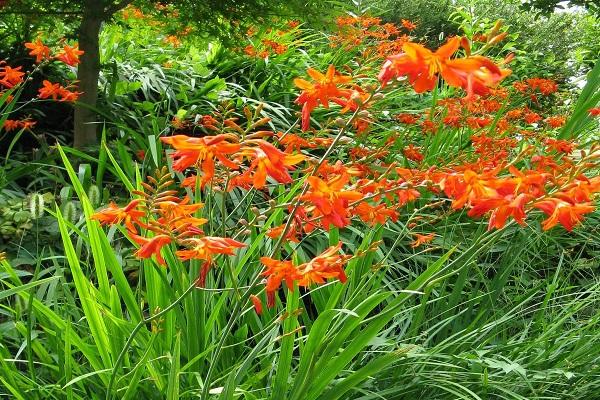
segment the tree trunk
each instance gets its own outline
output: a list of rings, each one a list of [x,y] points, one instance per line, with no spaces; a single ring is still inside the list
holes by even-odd
[[[96,113],[90,107],[95,108],[97,103],[98,93],[98,83],[100,68],[99,35],[104,15],[104,11],[101,0],[85,0],[83,14],[79,32],[79,49],[85,51],[81,57],[77,75],[78,82],[78,90],[84,93],[78,98],[81,105],[76,105],[75,109],[74,132],[74,147],[80,148],[97,143],[97,139],[98,125],[96,119]]]

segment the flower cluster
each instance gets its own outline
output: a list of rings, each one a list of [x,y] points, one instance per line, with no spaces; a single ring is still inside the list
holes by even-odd
[[[377,58],[384,58],[391,53],[396,53],[401,51],[402,45],[410,40],[408,34],[417,28],[417,24],[403,18],[400,25],[396,25],[391,23],[383,23],[380,18],[365,16],[343,16],[336,19],[337,32],[329,38],[331,47],[341,47],[347,50],[351,50],[359,46],[363,49],[361,56],[365,59],[372,57]]]
[[[78,45],[71,46],[67,44],[63,46],[62,50],[53,57],[50,48],[43,43],[39,37],[33,42],[25,43],[25,47],[30,50],[29,55],[36,57],[36,62],[39,63],[43,61],[49,61],[54,59],[62,62],[70,66],[76,66],[80,63],[79,57],[85,53],[78,49]]]
[[[301,128],[278,133],[262,108],[245,107],[242,113],[225,106],[209,115],[197,116],[193,121],[181,117],[172,120],[173,134],[160,139],[171,148],[168,153],[172,170],[182,175],[181,185],[189,193],[210,189],[224,194],[228,191],[254,191],[266,199],[253,213],[263,221],[276,210],[285,217],[274,225],[243,222],[239,226],[259,229],[274,242],[275,254],[284,248],[288,255],[261,257],[268,307],[274,306],[279,288],[307,287],[324,283],[329,279],[346,280],[344,266],[352,256],[340,254],[341,242],[306,262],[297,261],[292,247],[314,233],[346,228],[356,223],[371,227],[401,220],[405,206],[419,211],[429,207],[429,216],[408,217],[407,225],[413,238],[405,244],[412,247],[431,246],[438,236],[421,228],[436,218],[456,211],[475,219],[485,218],[489,230],[502,229],[513,222],[522,226],[540,218],[543,231],[560,225],[570,232],[595,208],[594,202],[600,190],[600,177],[595,176],[600,148],[596,145],[581,146],[556,134],[558,129],[566,124],[567,115],[547,115],[537,96],[552,96],[558,85],[549,79],[533,78],[518,82],[510,88],[498,87],[511,71],[504,68],[511,56],[497,63],[480,52],[507,37],[498,24],[480,40],[485,43],[476,53],[466,37],[452,37],[435,52],[400,35],[400,28],[369,17],[338,19],[340,30],[363,32],[356,40],[401,40],[403,44],[387,52],[377,76],[369,75],[371,66],[341,74],[332,64],[323,72],[311,67],[307,71],[308,78],[299,77],[293,80],[300,92],[294,102],[301,107]],[[166,246],[175,246],[174,254],[181,260],[198,259],[205,261],[198,282],[203,285],[216,254],[231,255],[245,244],[232,238],[205,236],[200,226],[206,222],[200,215],[201,206],[165,188],[173,183],[165,170],[161,176],[150,181],[130,204],[122,208],[112,205],[95,216],[102,224],[123,223],[131,239],[140,246],[135,255],[144,259],[154,256],[159,264],[167,263],[160,252]],[[426,93],[443,84],[466,91],[466,96],[437,99],[429,109],[404,111],[394,116],[381,99],[398,87],[392,81],[405,82],[415,93]],[[272,185],[289,185],[299,182],[285,204],[277,204]],[[453,157],[442,161],[431,147],[446,145],[443,139],[456,137],[455,145],[446,147]],[[319,107],[327,108],[334,117],[321,122],[320,129],[309,129]],[[381,120],[397,122],[395,129],[372,129]],[[261,43],[275,53],[286,51],[277,41]],[[262,308],[259,297],[251,297],[259,312]],[[413,30],[415,25],[405,20],[402,29]],[[588,111],[591,118],[600,114],[595,107]],[[246,53],[257,55],[255,47]]]
[[[168,172],[163,169],[156,178],[148,177],[150,184],[143,183],[144,190],[134,192],[138,197],[125,206],[120,207],[113,203],[93,216],[92,219],[99,221],[101,225],[109,225],[120,224],[124,225],[130,238],[141,247],[134,253],[138,258],[146,259],[154,256],[158,264],[166,267],[166,262],[161,253],[164,247],[172,244],[178,247],[175,253],[181,260],[197,259],[204,261],[198,281],[198,285],[204,286],[206,277],[213,263],[214,257],[219,254],[234,255],[235,250],[246,245],[231,238],[206,236],[200,227],[208,221],[198,216],[199,211],[204,205],[200,203],[190,204],[190,197],[181,198],[176,195],[178,191],[166,190],[173,183]]]
[[[34,56],[36,63],[48,62],[55,60],[70,66],[75,66],[79,64],[79,56],[83,54],[83,51],[78,50],[77,45],[72,46],[64,44],[61,50],[53,57],[51,49],[42,42],[39,37],[33,42],[25,43],[25,47],[30,50],[29,55]],[[27,75],[23,70],[23,66],[12,67],[7,65],[5,61],[0,61],[0,98],[5,97],[4,105],[16,101],[11,92],[7,93],[7,91],[13,91],[18,87],[25,84]],[[43,80],[43,85],[38,91],[38,98],[57,100],[63,102],[75,102],[81,93],[74,90],[74,85],[72,84],[66,87],[58,83],[53,83],[47,80]],[[17,129],[30,129],[37,123],[29,118],[24,118],[20,120],[8,119],[4,121],[2,128],[6,133]]]
[[[450,86],[463,88],[467,93],[467,98],[471,98],[475,95],[486,95],[490,92],[489,87],[493,87],[510,74],[510,70],[501,68],[488,58],[477,55],[469,55],[470,46],[466,38],[453,37],[444,45],[434,52],[417,43],[407,42],[402,47],[402,53],[388,57],[381,70],[378,77],[383,86],[387,85],[390,80],[402,77],[407,77],[409,82],[417,93],[433,90],[440,76]],[[461,46],[467,51],[467,57],[461,58],[450,58],[457,52]]]
[[[275,296],[276,292],[284,282],[289,289],[293,290],[295,285],[302,287],[307,287],[313,284],[321,284],[325,283],[327,279],[337,279],[342,283],[346,282],[347,278],[343,268],[344,265],[352,256],[339,254],[342,244],[341,242],[334,246],[330,247],[312,259],[308,262],[296,266],[292,261],[286,260],[282,261],[268,257],[261,257],[260,261],[266,268],[262,275],[266,277],[267,306],[272,307],[275,303]]]
[[[246,32],[246,40],[250,43],[241,49],[246,56],[266,59],[282,55],[288,52],[290,48],[295,46],[299,23],[298,21],[289,21],[280,29],[276,29],[270,28],[258,35],[259,30],[252,26]]]

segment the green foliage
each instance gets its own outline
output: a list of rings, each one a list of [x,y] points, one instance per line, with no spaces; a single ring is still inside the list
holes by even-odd
[[[188,191],[193,201],[206,203],[196,216],[206,218],[206,235],[245,235],[248,246],[232,258],[217,258],[205,287],[196,287],[201,262],[182,263],[171,244],[163,249],[168,268],[132,256],[139,246],[127,239],[124,227],[104,228],[91,216],[111,199],[122,203],[142,187],[143,177],[173,163],[165,155],[159,137],[179,133],[203,136],[212,133],[200,124],[202,116],[216,112],[243,121],[269,116],[268,130],[295,130],[298,123],[292,79],[311,67],[324,71],[329,64],[355,69],[360,48],[329,47],[328,32],[303,27],[282,39],[289,49],[265,58],[243,56],[243,48],[274,37],[285,21],[257,27],[259,33],[231,47],[213,38],[190,36],[179,47],[169,46],[150,24],[115,19],[101,32],[101,100],[97,109],[105,120],[100,148],[85,152],[63,146],[44,148],[55,158],[39,160],[35,179],[27,179],[28,157],[15,147],[0,174],[0,246],[0,277],[1,321],[0,326],[0,397],[23,399],[292,399],[571,399],[596,398],[600,390],[598,367],[600,360],[600,286],[596,263],[600,256],[600,217],[597,211],[571,234],[558,230],[541,233],[537,220],[524,227],[513,225],[488,233],[484,221],[475,221],[443,205],[429,206],[426,198],[403,209],[398,221],[372,227],[362,224],[303,237],[300,244],[285,243],[281,249],[264,232],[282,223],[287,206],[302,190],[302,171],[295,171],[293,186],[271,185],[262,190],[224,192],[215,186],[202,191]],[[543,21],[517,12],[512,3],[494,4],[479,2],[470,8],[425,1],[403,3],[386,19],[409,18],[421,26],[415,36],[437,42],[440,34],[485,32],[504,15],[510,39],[494,50],[499,57],[516,50],[515,77],[560,72],[569,77],[593,56],[595,20],[556,16]],[[366,136],[343,137],[351,144],[332,149],[331,160],[347,160],[351,145],[383,147],[393,158],[414,136],[423,142],[425,162],[431,166],[462,153],[476,129],[439,127],[435,136],[399,125],[392,117],[399,111],[421,113],[453,89],[440,86],[433,95],[409,96],[405,86],[397,86],[370,111],[381,116]],[[280,292],[282,303],[258,316],[247,299],[250,294],[260,295],[260,257],[276,252],[302,263],[340,240],[347,245],[347,253],[360,254],[346,266],[347,282]],[[599,65],[595,65],[578,102],[571,103],[569,120],[558,136],[576,136],[583,142],[597,142],[597,125],[586,112],[598,102]],[[214,15],[196,15],[211,3],[181,2],[187,20],[217,18],[216,30],[226,27],[227,2],[218,5]],[[437,235],[428,248],[411,248],[413,222]],[[586,36],[579,48],[568,24],[584,20]],[[341,114],[333,107],[312,113],[315,120],[324,124]],[[577,67],[561,66],[562,52],[579,56]],[[539,101],[555,113],[560,98],[553,97]],[[279,205],[263,216],[252,210],[271,202]],[[263,6],[242,12],[260,16],[268,4]],[[261,104],[255,116],[242,108]],[[364,61],[376,69],[382,60]],[[568,40],[550,44],[561,35]],[[390,145],[391,134],[401,138]]]
[[[600,15],[600,7],[597,1],[593,0],[569,0],[565,1],[557,0],[524,0],[522,6],[525,10],[532,11],[540,11],[547,14],[554,12],[557,10],[581,7],[588,9],[589,11]]]
[[[404,19],[410,20],[417,24],[417,28],[413,33],[418,40],[424,41],[434,48],[445,42],[446,38],[460,33],[458,24],[450,18],[456,6],[453,2],[448,0],[444,1],[427,0],[405,1],[388,0],[382,2],[381,8],[385,19],[397,23]]]

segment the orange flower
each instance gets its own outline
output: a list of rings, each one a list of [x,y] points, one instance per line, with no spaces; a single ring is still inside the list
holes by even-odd
[[[555,81],[550,79],[538,78],[531,78],[527,79],[527,83],[532,90],[538,90],[541,94],[545,95],[549,95],[556,92],[558,90],[558,86]]]
[[[385,204],[378,204],[377,206],[373,206],[365,202],[361,202],[355,206],[352,212],[360,218],[364,222],[373,226],[378,223],[382,225],[386,223],[390,219],[395,222],[398,218],[398,212],[395,210],[390,208]]]
[[[252,45],[247,45],[244,49],[244,53],[247,55],[252,57],[256,55],[256,50],[254,46]]]
[[[317,107],[319,103],[327,109],[329,106],[329,100],[333,98],[349,98],[353,91],[346,89],[341,89],[337,86],[351,82],[352,78],[349,76],[337,75],[334,65],[330,65],[326,73],[324,74],[312,68],[308,68],[307,72],[315,82],[313,83],[300,78],[294,79],[294,84],[303,91],[295,101],[297,104],[302,105],[302,130],[309,130],[311,112]]]
[[[417,25],[410,21],[405,19],[402,19],[401,22],[402,26],[409,31],[411,31],[417,28]]]
[[[54,100],[59,100],[63,102],[71,102],[76,101],[80,93],[78,92],[72,92],[57,83],[52,83],[47,80],[43,80],[43,87],[39,89],[39,93],[38,98],[43,99],[51,98]]]
[[[589,116],[595,117],[600,116],[600,107],[596,107],[588,110],[588,113],[591,115]]]
[[[155,236],[151,238],[146,238],[139,236],[135,234],[131,234],[131,238],[139,245],[142,246],[135,253],[134,255],[139,258],[145,259],[150,258],[154,255],[158,263],[163,266],[166,266],[166,263],[164,259],[161,254],[162,247],[171,243],[172,241],[171,237],[163,234]]]
[[[330,247],[307,263],[303,263],[297,267],[293,265],[292,261],[281,261],[266,257],[261,257],[261,263],[267,266],[262,275],[266,277],[267,306],[272,307],[275,303],[275,293],[284,281],[289,290],[294,290],[294,282],[297,282],[298,286],[307,287],[313,283],[322,284],[328,279],[337,278],[343,283],[348,279],[342,267],[351,256],[337,254],[341,248],[342,244],[341,241],[338,245]]]
[[[163,227],[170,230],[179,230],[181,231],[189,227],[197,227],[207,222],[207,220],[203,218],[198,218],[193,216],[194,213],[203,207],[203,203],[189,204],[190,199],[188,195],[182,200],[177,202],[173,201],[163,201],[158,204],[161,216],[157,221]]]
[[[566,117],[562,116],[552,116],[545,119],[546,124],[552,128],[557,128],[561,127],[565,124],[566,120]]]
[[[31,42],[25,43],[25,47],[32,51],[28,54],[36,57],[36,62],[39,63],[43,60],[50,58],[50,49],[42,43],[41,39],[38,37],[35,42]]]
[[[481,56],[475,56],[451,60],[451,56],[456,53],[461,45],[461,37],[453,37],[444,45],[434,52],[419,44],[408,42],[403,45],[403,53],[388,57],[379,74],[378,78],[384,87],[392,78],[406,76],[409,82],[417,93],[429,91],[435,87],[440,74],[450,86],[462,88],[467,91],[468,99],[474,94],[484,95],[489,92],[488,87],[496,84],[511,72],[507,70],[502,70],[490,60]]]
[[[476,200],[475,199],[473,208],[468,213],[469,216],[481,216],[491,210],[492,210],[488,226],[488,230],[492,230],[493,228],[500,229],[504,227],[509,216],[512,216],[518,224],[524,226],[525,224],[524,220],[526,216],[524,208],[526,203],[534,198],[530,195],[526,194],[519,194],[515,199],[505,197]]]
[[[583,176],[577,179],[570,188],[564,191],[565,194],[571,201],[579,203],[584,202],[591,202],[593,194],[600,192],[600,176],[589,178]]]
[[[39,89],[39,98],[42,99],[51,98],[56,101],[60,95],[62,88],[59,83],[53,83],[47,80],[43,80],[43,87]]]
[[[261,315],[263,311],[263,307],[262,302],[258,296],[254,295],[250,295],[249,298],[253,304],[255,311],[257,315]]]
[[[246,245],[230,238],[212,237],[206,237],[186,239],[185,243],[191,247],[187,250],[180,250],[176,251],[177,256],[182,260],[197,259],[205,260],[202,266],[197,282],[197,286],[201,287],[205,286],[206,277],[212,265],[212,261],[213,255],[218,254],[234,255],[235,248],[245,247]]]
[[[414,235],[416,239],[409,245],[413,248],[414,248],[418,247],[424,244],[430,243],[436,237],[435,233],[425,234],[421,234],[415,233]]]
[[[540,115],[534,112],[528,112],[524,114],[523,118],[526,123],[531,124],[539,122],[542,118]]]
[[[189,137],[185,135],[178,135],[160,138],[163,142],[171,145],[176,150],[171,156],[174,161],[173,165],[173,169],[180,172],[191,166],[195,166],[201,169],[203,174],[200,184],[201,188],[213,178],[215,169],[214,158],[217,158],[221,163],[230,168],[237,169],[238,165],[226,158],[226,155],[236,153],[240,148],[240,144],[227,142],[228,136],[224,134],[214,136],[196,137]]]
[[[1,84],[8,88],[11,88],[16,85],[22,83],[25,73],[21,71],[22,67],[21,66],[14,68],[9,67],[11,66],[6,65],[0,69],[0,84]]]
[[[82,92],[72,92],[65,88],[61,88],[59,94],[61,98],[60,99],[61,102],[74,102],[78,100],[79,96]]]
[[[403,113],[396,115],[395,118],[399,122],[403,124],[415,124],[419,119],[419,117],[412,114],[404,113]]]
[[[130,202],[126,207],[120,208],[112,201],[107,208],[96,213],[90,218],[99,221],[101,225],[111,225],[123,222],[130,233],[138,233],[134,223],[139,225],[144,226],[140,220],[141,218],[145,216],[145,212],[137,209],[138,206],[142,200],[136,199]]]
[[[313,283],[320,284],[325,283],[327,279],[339,279],[341,283],[345,283],[347,279],[346,275],[342,267],[351,256],[338,254],[343,243],[339,242],[336,246],[332,246],[328,248],[323,252],[308,262],[298,266],[298,271],[302,276],[298,283],[299,286],[307,287]]]
[[[35,126],[37,122],[28,119],[18,120],[12,120],[8,119],[4,121],[3,125],[3,129],[7,132],[9,132],[18,129],[30,129]]]
[[[84,51],[79,50],[77,45],[72,47],[68,45],[63,45],[63,51],[56,56],[56,60],[57,59],[61,61],[70,66],[74,66],[78,65],[80,61],[79,56],[84,54]]]
[[[302,278],[297,268],[293,265],[292,261],[281,261],[266,257],[261,257],[260,260],[262,264],[266,266],[266,270],[261,275],[266,277],[267,306],[270,307],[274,306],[275,302],[275,293],[284,281],[286,285],[291,291],[294,287],[294,282]]]
[[[438,128],[434,122],[432,120],[426,119],[421,124],[421,130],[425,133],[436,133]]]
[[[163,40],[164,43],[172,45],[173,47],[177,47],[181,46],[181,42],[179,38],[177,36],[173,35],[167,35]]]
[[[199,238],[194,238],[186,239],[185,243],[189,246],[189,249],[183,250],[178,250],[176,253],[181,260],[199,259],[211,262],[214,254],[219,254],[234,255],[235,249],[244,247],[247,245],[230,238],[214,237],[206,236]]]
[[[281,145],[285,146],[285,152],[290,153],[294,151],[294,150],[300,152],[304,148],[315,148],[316,145],[296,134],[279,132],[277,134],[278,140]]]
[[[595,207],[591,203],[573,204],[572,202],[553,197],[534,203],[534,207],[543,211],[549,217],[541,223],[543,230],[548,230],[550,229],[559,223],[565,227],[568,231],[572,231],[575,226],[583,220],[583,215],[594,211]]]
[[[434,52],[419,44],[408,42],[403,45],[403,53],[388,57],[379,74],[378,77],[384,87],[393,77],[408,76],[409,81],[417,93],[432,90],[437,81],[437,75],[444,69],[444,65],[449,59],[460,48],[460,37],[450,38],[447,43]]]
[[[544,141],[548,149],[552,149],[560,153],[569,154],[573,152],[576,147],[575,143],[565,140],[560,140],[548,138]]]
[[[281,151],[271,144],[261,139],[257,139],[250,141],[246,141],[246,143],[258,144],[258,146],[244,146],[239,154],[250,157],[252,159],[249,171],[254,171],[253,182],[253,186],[258,189],[263,188],[266,182],[267,175],[270,176],[280,183],[291,183],[292,179],[288,172],[296,164],[302,161],[307,157],[301,154],[290,155]]]
[[[420,162],[423,161],[424,157],[422,153],[420,151],[420,147],[417,147],[412,144],[411,144],[403,149],[403,153],[406,157],[408,159],[416,162]]]
[[[292,221],[288,230],[286,234],[285,239],[295,243],[300,243],[298,236],[301,232],[299,230],[300,226],[296,221]],[[266,236],[272,239],[276,239],[282,236],[286,224],[281,224],[281,225],[271,228],[267,231]]]
[[[14,130],[19,129],[21,126],[21,124],[19,120],[14,120],[6,119],[3,124],[3,128],[6,132],[10,132]]]
[[[471,204],[472,201],[477,199],[498,198],[498,193],[494,187],[494,177],[492,173],[479,174],[467,168],[462,174],[456,174],[454,173],[446,175],[440,182],[440,186],[449,197],[453,198],[452,209],[458,209],[462,207],[466,204]]]
[[[332,224],[337,227],[343,227],[349,225],[348,210],[349,201],[355,201],[360,199],[364,196],[359,192],[342,190],[349,181],[349,175],[345,173],[335,177],[327,182],[315,176],[309,176],[307,179],[310,189],[299,199],[312,203],[323,217],[322,223],[325,229],[329,230],[329,225]]]

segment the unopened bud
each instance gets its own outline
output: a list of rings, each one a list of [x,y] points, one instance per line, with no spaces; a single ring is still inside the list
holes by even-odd
[[[487,38],[494,38],[497,34],[502,26],[503,22],[500,19],[496,21],[496,22],[492,29],[490,30],[487,36],[489,37]]]
[[[342,127],[346,125],[346,120],[343,118],[339,117],[334,120],[336,121],[334,121],[337,126]]]
[[[251,208],[251,212],[255,215],[259,215],[260,213],[260,209],[259,211],[258,207],[255,206]]]
[[[370,117],[370,113],[366,110],[363,110],[359,112],[358,115],[361,118],[366,118]]]
[[[504,39],[508,34],[508,32],[504,32],[496,36],[489,41],[489,45],[494,45],[498,43]]]
[[[471,54],[471,49],[469,41],[467,37],[463,36],[461,39],[461,46],[465,51],[466,55],[469,57]]]
[[[376,93],[373,95],[373,99],[379,101],[377,100],[381,100],[384,99],[385,95],[382,93]]]

